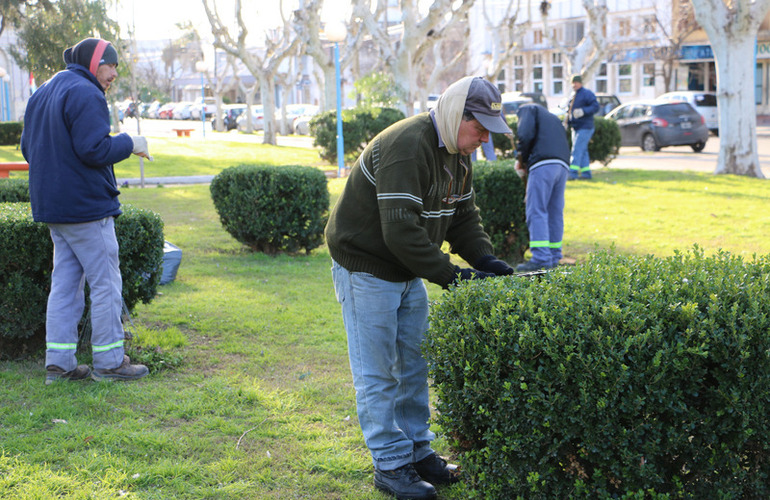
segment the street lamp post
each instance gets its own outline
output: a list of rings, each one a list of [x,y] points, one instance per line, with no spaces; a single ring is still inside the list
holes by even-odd
[[[201,86],[201,116],[202,124],[203,138],[205,138],[205,93],[204,74],[207,70],[207,66],[204,60],[196,62],[196,71],[200,72]]]
[[[9,115],[8,109],[7,96],[7,83],[11,80],[4,67],[0,67],[0,86],[0,103],[2,107],[2,111],[0,115],[0,120],[5,121],[10,118],[6,118],[6,115]]]
[[[335,74],[336,88],[337,127],[337,147],[338,169],[338,177],[342,177],[342,170],[345,168],[344,163],[344,146],[342,124],[341,101],[341,79],[339,49],[339,42],[344,41],[346,34],[346,26],[341,22],[331,22],[326,24],[325,31],[328,40],[334,43]]]

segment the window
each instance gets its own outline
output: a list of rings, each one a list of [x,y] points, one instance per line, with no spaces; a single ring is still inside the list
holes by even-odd
[[[647,35],[656,33],[656,20],[655,16],[644,16],[642,22],[642,32]]]
[[[599,68],[595,77],[595,87],[596,92],[601,93],[608,93],[607,78],[607,63],[602,63]]]
[[[632,91],[632,68],[631,64],[620,64],[618,67],[618,94],[630,94]]]
[[[513,85],[513,90],[519,92],[523,91],[524,72],[523,63],[523,56],[518,55],[513,58],[514,65],[513,78],[514,78]]]
[[[534,54],[533,57],[533,91],[538,92],[543,92],[543,75],[542,56],[539,54]]]
[[[533,41],[534,45],[539,45],[543,43],[543,34],[542,30],[537,29],[533,31]]]
[[[654,87],[655,83],[655,63],[646,63],[642,65],[643,74],[642,77],[643,86],[648,87]]]
[[[552,53],[552,95],[562,95],[564,91],[562,57],[562,53]]]
[[[624,37],[629,37],[631,34],[631,20],[627,18],[623,18],[618,20],[618,36],[623,38]]]
[[[583,22],[569,22],[565,24],[565,44],[576,45],[584,36],[584,26]]]

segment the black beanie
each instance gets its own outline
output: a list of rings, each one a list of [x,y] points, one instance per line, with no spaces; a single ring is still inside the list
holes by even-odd
[[[116,49],[108,42],[104,40],[96,38],[86,38],[74,46],[65,50],[63,54],[64,60],[66,64],[74,63],[83,66],[91,71],[95,75],[99,65],[104,64],[118,64],[118,57]]]

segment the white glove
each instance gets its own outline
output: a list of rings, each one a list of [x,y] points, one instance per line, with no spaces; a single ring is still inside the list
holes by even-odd
[[[146,157],[151,161],[154,159],[149,155],[147,139],[142,136],[131,136],[133,143],[133,149],[131,153]]]
[[[523,179],[527,174],[526,170],[522,167],[520,162],[518,159],[515,164],[515,171],[519,177]]]
[[[581,109],[583,108],[578,108],[573,111],[573,117],[574,119],[578,119],[584,116],[585,112]]]

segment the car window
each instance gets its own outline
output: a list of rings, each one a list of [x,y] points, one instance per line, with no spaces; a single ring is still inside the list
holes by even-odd
[[[693,107],[687,103],[679,102],[678,102],[656,106],[655,115],[669,119],[679,116],[699,116]]]
[[[696,94],[694,97],[694,102],[696,106],[705,107],[717,107],[717,99],[715,95],[711,94]]]

